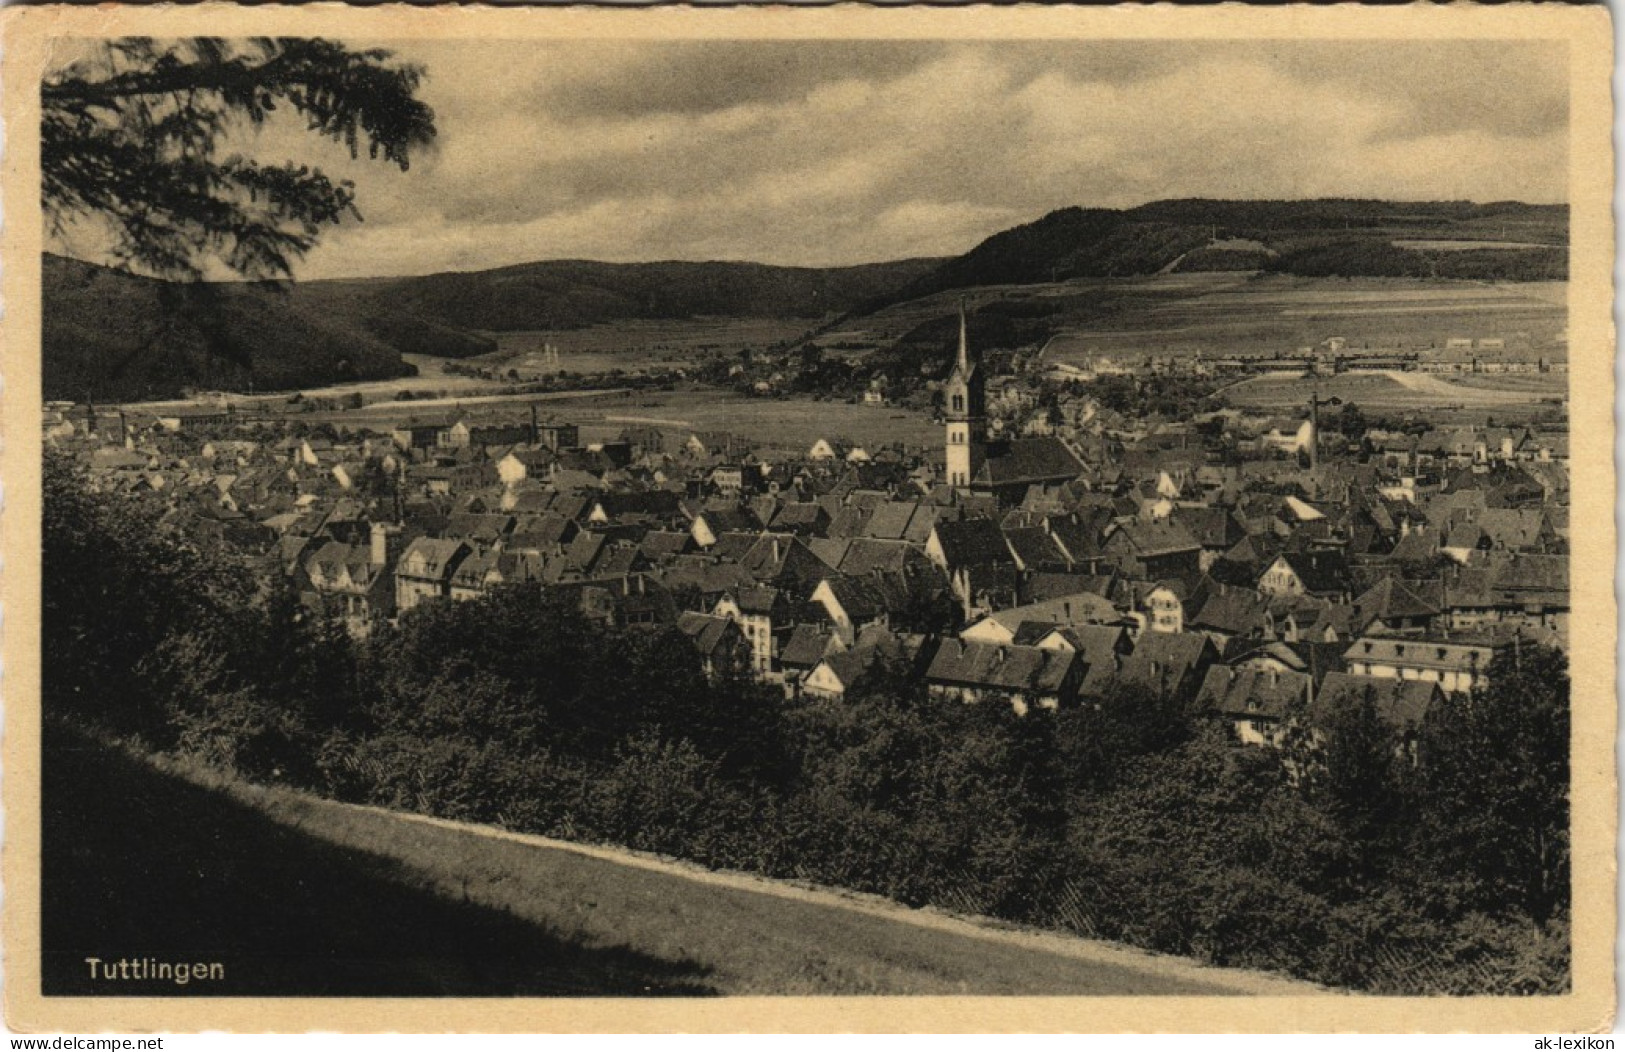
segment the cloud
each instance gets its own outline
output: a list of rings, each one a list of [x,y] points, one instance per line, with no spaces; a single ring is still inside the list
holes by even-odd
[[[656,47],[596,41],[578,45],[574,75],[557,78],[532,97],[530,114],[571,122],[677,114],[707,114],[739,106],[783,104],[803,99],[825,85],[855,80],[879,87],[924,65],[940,54],[944,46],[931,42],[843,41],[763,41],[747,47],[728,41],[679,41]]]
[[[797,265],[829,265],[962,252],[996,231],[1069,205],[1123,207],[1167,197],[1295,198],[1317,196],[1562,201],[1567,186],[1567,52],[1564,44],[1500,41],[1238,41],[576,42],[565,44],[500,41],[383,42],[428,70],[423,97],[436,109],[440,141],[406,173],[350,157],[294,124],[273,122],[247,144],[256,156],[301,158],[355,183],[365,222],[331,232],[301,270],[304,277],[481,268],[547,258],[652,259],[746,259]]]

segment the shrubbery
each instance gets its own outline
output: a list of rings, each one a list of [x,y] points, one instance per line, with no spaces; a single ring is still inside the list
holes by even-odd
[[[246,568],[191,546],[126,500],[90,494],[64,462],[47,463],[45,701],[49,714],[97,724],[261,778],[291,782],[334,797],[587,841],[604,842],[1084,933],[1230,965],[1276,969],[1332,984],[1388,993],[1558,992],[1568,986],[1567,673],[1560,653],[1528,647],[1490,667],[1492,687],[1435,709],[1416,744],[1420,765],[1396,757],[1393,733],[1358,706],[1279,752],[1234,746],[1222,729],[1174,700],[1125,691],[1086,708],[1018,717],[1002,706],[939,703],[904,676],[886,676],[846,699],[790,701],[735,674],[710,683],[680,633],[590,624],[561,596],[536,587],[506,588],[474,602],[426,605],[357,646],[279,587],[245,588]]]

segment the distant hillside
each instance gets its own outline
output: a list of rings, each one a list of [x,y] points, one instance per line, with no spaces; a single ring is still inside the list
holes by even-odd
[[[313,311],[289,295],[261,286],[238,283],[176,283],[137,276],[48,254],[43,259],[43,323],[42,374],[44,397],[51,399],[127,399],[175,397],[185,388],[273,390],[409,374],[413,369],[399,358],[407,340],[391,341],[390,318],[375,328],[370,317]],[[462,334],[451,334],[460,344],[468,341]]]
[[[1299,275],[1461,278],[1480,280],[1562,280],[1567,278],[1568,208],[1564,205],[1530,205],[1517,202],[1395,202],[1334,199],[1302,201],[1225,201],[1192,199],[1157,202],[1125,210],[1067,208],[995,235],[905,286],[896,296],[865,305],[869,309],[958,288],[1057,281],[1072,278],[1145,275],[1167,270],[1272,270]]]
[[[484,271],[443,273],[411,278],[358,281],[319,281],[300,285],[296,293],[302,302],[329,304],[336,301],[388,303],[392,314],[402,312],[460,330],[500,332],[577,328],[625,319],[684,319],[700,316],[795,318],[815,319],[847,313],[870,301],[888,297],[942,264],[940,259],[915,259],[850,267],[817,269],[720,262],[671,262],[618,264],[571,260],[532,263]]]
[[[45,257],[44,391],[49,398],[130,398],[174,396],[186,387],[269,390],[410,373],[401,353],[471,358],[497,349],[491,334],[580,328],[608,323],[703,317],[801,319],[820,332],[890,307],[961,289],[1189,271],[1274,271],[1290,275],[1559,281],[1567,278],[1568,209],[1560,204],[1348,201],[1165,200],[1126,210],[1068,208],[994,235],[961,256],[820,269],[717,262],[604,263],[570,260],[404,278],[316,281],[280,290],[240,283],[179,284],[142,278],[58,257]],[[1068,323],[1112,314],[1114,293],[1097,291],[1028,307],[1006,307],[988,335],[993,347],[1041,342],[1065,314]],[[902,335],[890,356],[908,372],[953,333],[932,327]],[[940,310],[931,310],[913,324],[929,322]]]
[[[497,350],[487,333],[580,327],[626,319],[684,319],[703,316],[819,319],[851,311],[860,304],[889,295],[939,265],[941,260],[915,260],[831,269],[792,268],[740,263],[611,264],[577,261],[542,262],[486,271],[404,278],[318,281],[278,288],[240,283],[173,284],[47,254],[44,261],[44,379],[47,398],[148,398],[177,396],[183,388],[272,390],[401,375],[412,371],[400,354],[470,357]]]

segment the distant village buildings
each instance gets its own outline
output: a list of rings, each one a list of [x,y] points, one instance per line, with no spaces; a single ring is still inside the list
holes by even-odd
[[[1396,726],[1415,727],[1427,710],[1484,685],[1497,656],[1533,642],[1568,645],[1568,433],[1562,426],[1418,426],[1334,437],[1302,410],[1274,415],[1227,410],[1190,419],[1129,419],[1077,394],[1037,399],[1042,384],[1177,366],[1102,352],[1078,367],[1040,361],[1029,376],[1001,381],[996,429],[987,373],[961,311],[953,365],[942,383],[942,446],[913,450],[831,433],[790,451],[730,433],[638,424],[588,440],[578,423],[491,413],[333,429],[298,428],[289,420],[245,420],[212,406],[169,416],[51,402],[43,413],[46,443],[81,460],[96,486],[164,502],[172,520],[205,542],[243,549],[361,637],[432,603],[470,601],[510,586],[552,589],[592,620],[681,634],[708,675],[749,675],[795,696],[843,697],[890,676],[917,683],[938,704],[999,704],[1040,719],[1043,710],[1098,703],[1114,690],[1178,695],[1250,746],[1279,745],[1288,726],[1369,696]],[[1531,348],[1507,339],[1465,336],[1381,365],[1418,371],[1529,369]],[[1334,373],[1385,361],[1334,336],[1308,354]],[[1177,365],[1216,372],[1248,365],[1209,357]],[[861,394],[863,404],[886,405],[887,385],[878,379]]]

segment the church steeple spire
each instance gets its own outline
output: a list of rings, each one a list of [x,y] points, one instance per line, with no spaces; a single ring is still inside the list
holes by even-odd
[[[957,368],[963,374],[968,374],[970,369],[969,362],[968,331],[964,296],[959,299],[959,334],[957,354]]]
[[[983,462],[985,434],[985,398],[982,373],[969,348],[967,319],[964,300],[960,300],[959,311],[959,337],[955,365],[944,385],[944,413],[946,421],[946,463],[948,484],[956,488],[967,488]]]

